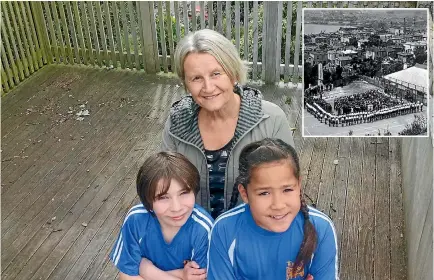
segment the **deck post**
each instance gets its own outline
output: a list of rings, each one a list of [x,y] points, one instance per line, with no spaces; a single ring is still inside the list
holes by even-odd
[[[157,66],[156,57],[158,60],[158,51],[155,47],[157,38],[155,30],[155,21],[151,19],[153,19],[154,8],[153,7],[153,1],[138,1],[140,9],[140,14],[142,26],[141,25],[144,48],[143,60],[145,72],[152,74],[158,73]]]
[[[278,9],[279,3],[276,1],[269,1],[263,3],[268,7],[264,7],[264,21],[266,29],[265,32],[265,40],[263,44],[264,60],[262,65],[265,67],[265,73],[264,82],[268,84],[274,84],[280,74],[275,70],[278,69],[276,56],[278,55],[278,48],[280,48],[278,37],[278,25],[283,23],[278,23]]]

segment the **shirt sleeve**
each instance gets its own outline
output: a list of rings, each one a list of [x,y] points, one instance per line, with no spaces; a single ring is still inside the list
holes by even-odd
[[[211,233],[209,252],[209,258],[207,274],[207,280],[221,279],[225,279],[229,280],[236,279],[235,272],[228,253],[229,249],[228,242],[225,241],[226,238],[222,235],[222,230],[219,224],[216,224],[213,229]]]
[[[319,242],[316,252],[315,252],[309,272],[315,279],[334,280],[338,280],[338,266],[337,247],[337,243],[335,231],[333,225],[329,224],[323,237]]]
[[[194,261],[201,267],[199,268],[206,268],[208,259],[207,256],[209,241],[208,237],[208,233],[204,230],[205,233],[195,238],[194,249],[194,255],[192,259]]]
[[[118,237],[110,254],[110,259],[114,264],[121,272],[130,276],[139,276],[139,268],[141,260],[141,253],[140,246],[137,233],[136,232],[131,218],[131,216],[129,220],[128,218],[122,227]]]
[[[161,151],[176,151],[176,145],[173,138],[170,134],[169,132],[171,123],[170,118],[170,116],[168,116],[167,120],[164,127],[162,134],[162,140],[160,148]]]
[[[277,116],[276,117],[275,126],[273,132],[273,138],[281,139],[281,140],[295,148],[291,128],[285,114],[281,108],[279,108],[281,112],[282,113]]]

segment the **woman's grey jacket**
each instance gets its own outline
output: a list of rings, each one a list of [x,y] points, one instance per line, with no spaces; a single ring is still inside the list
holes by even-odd
[[[240,153],[243,147],[250,143],[261,140],[265,138],[279,138],[291,145],[294,146],[292,134],[285,114],[280,107],[270,102],[263,100],[260,91],[246,86],[242,87],[238,87],[237,93],[241,96],[241,103],[239,116],[226,168],[224,193],[225,201],[224,207],[226,211],[230,202],[235,180],[238,175],[238,166]],[[200,174],[200,190],[195,201],[210,212],[209,177],[203,143],[201,137],[198,125],[198,113],[200,108],[194,101],[191,96],[186,96],[172,105],[168,119],[163,130],[161,150],[179,152],[188,158],[196,167]]]

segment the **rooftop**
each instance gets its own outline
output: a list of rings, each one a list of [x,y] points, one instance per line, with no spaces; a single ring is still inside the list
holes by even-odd
[[[397,80],[401,82],[408,83],[415,85],[420,88],[421,87],[425,89],[427,88],[428,74],[426,67],[425,70],[423,65],[417,64],[418,65],[390,74],[385,76],[384,78],[390,80]]]

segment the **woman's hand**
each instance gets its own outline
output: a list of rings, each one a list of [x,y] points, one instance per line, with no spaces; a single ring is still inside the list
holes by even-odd
[[[183,270],[183,280],[201,280],[206,279],[206,269],[200,269],[199,265],[194,261],[189,261],[191,262],[187,262]]]
[[[310,274],[309,273],[306,279],[307,280],[314,280],[314,277]]]

